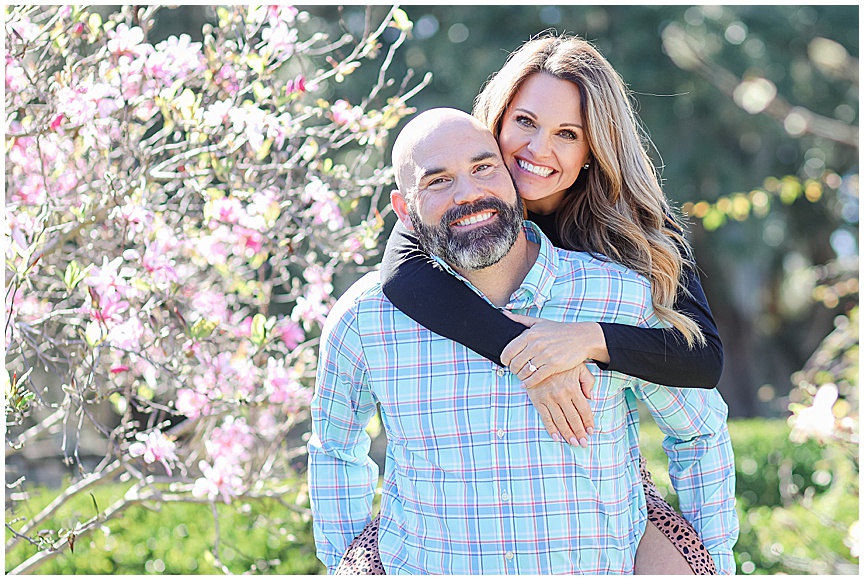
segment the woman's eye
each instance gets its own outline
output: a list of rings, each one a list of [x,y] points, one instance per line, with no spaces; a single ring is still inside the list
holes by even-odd
[[[532,127],[535,125],[534,124],[533,120],[525,116],[517,116],[516,121],[519,124],[528,127]]]
[[[560,135],[564,138],[568,140],[574,140],[578,137],[577,136],[574,132],[567,130],[560,132]]]

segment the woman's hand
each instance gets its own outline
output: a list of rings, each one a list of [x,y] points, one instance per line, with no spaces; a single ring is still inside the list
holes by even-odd
[[[554,375],[527,390],[527,394],[537,410],[550,436],[557,441],[564,440],[575,446],[587,447],[587,437],[593,433],[594,418],[588,402],[595,378],[583,363],[575,367]]]
[[[529,327],[507,345],[501,355],[501,362],[509,368],[525,385],[529,391],[551,376],[577,367],[587,360],[602,362],[610,362],[602,329],[597,323],[591,322],[563,323],[505,312],[510,318]]]

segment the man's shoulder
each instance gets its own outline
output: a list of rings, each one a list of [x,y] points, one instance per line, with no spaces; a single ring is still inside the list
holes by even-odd
[[[359,312],[364,309],[385,307],[389,303],[381,288],[379,272],[375,271],[366,274],[356,281],[342,294],[331,309],[321,333],[330,333],[337,324],[351,324],[356,318]]]

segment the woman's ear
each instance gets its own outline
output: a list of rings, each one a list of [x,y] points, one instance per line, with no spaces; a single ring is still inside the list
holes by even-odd
[[[407,202],[402,194],[399,190],[392,190],[390,196],[391,204],[398,218],[406,228],[413,231],[414,228],[409,215],[407,206]]]

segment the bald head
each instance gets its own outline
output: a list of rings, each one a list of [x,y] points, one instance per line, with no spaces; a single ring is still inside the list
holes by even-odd
[[[500,155],[497,143],[491,133],[476,118],[460,110],[449,108],[435,108],[423,112],[410,121],[400,132],[394,144],[392,152],[392,163],[395,173],[397,188],[407,195],[415,189],[417,183],[428,170],[437,168],[423,167],[427,151],[442,142],[454,145],[468,141],[484,145],[495,155]]]

